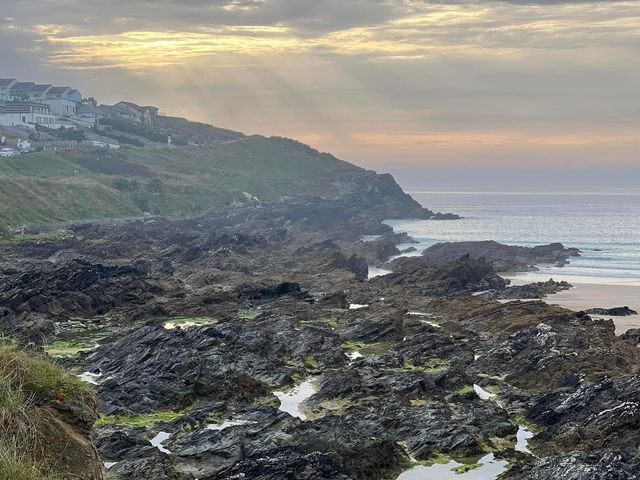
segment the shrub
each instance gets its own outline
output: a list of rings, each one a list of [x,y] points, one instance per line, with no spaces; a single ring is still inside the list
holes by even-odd
[[[154,193],[158,193],[162,192],[164,185],[164,184],[161,180],[157,179],[152,179],[147,185],[147,190],[150,192]]]

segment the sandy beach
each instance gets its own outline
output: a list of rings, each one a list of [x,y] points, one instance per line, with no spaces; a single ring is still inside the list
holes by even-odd
[[[554,280],[559,281],[563,280],[572,284],[573,288],[547,297],[543,300],[549,303],[578,311],[593,308],[610,308],[624,306],[628,306],[634,310],[640,311],[640,280],[595,277],[554,275]],[[616,333],[619,335],[633,328],[640,328],[640,315],[635,315],[624,317],[605,317],[592,315],[593,318],[611,318],[616,326]],[[510,279],[514,285],[520,285],[528,283],[546,281],[551,277],[547,274],[531,272],[519,274],[504,275],[504,277]]]

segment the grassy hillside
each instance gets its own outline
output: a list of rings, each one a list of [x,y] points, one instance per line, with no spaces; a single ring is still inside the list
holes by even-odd
[[[192,213],[218,208],[246,199],[245,192],[266,202],[294,195],[324,195],[330,190],[329,177],[337,171],[356,171],[360,168],[290,140],[252,136],[204,146],[169,149],[125,149],[118,151],[70,151],[54,153],[38,153],[0,160],[0,228],[69,220],[141,216],[145,213],[163,214]]]
[[[91,474],[99,465],[95,454],[87,439],[77,427],[68,423],[62,412],[68,412],[72,406],[77,411],[87,415],[85,422],[96,416],[93,406],[95,402],[93,394],[85,383],[39,355],[22,351],[5,339],[0,340],[0,478],[15,480],[56,480],[62,478],[97,478]]]

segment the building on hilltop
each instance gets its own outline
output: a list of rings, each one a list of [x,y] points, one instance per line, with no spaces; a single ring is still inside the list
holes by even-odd
[[[4,102],[0,107],[0,125],[11,126],[21,126],[32,128],[36,125],[42,125],[50,128],[69,127],[92,128],[98,126],[101,119],[123,120],[132,123],[149,126],[153,124],[158,114],[158,108],[153,106],[141,106],[129,101],[121,101],[113,105],[95,105],[95,100],[83,102],[81,91],[68,86],[57,86],[50,84],[38,84],[34,82],[22,82],[12,78],[0,78],[0,102]]]
[[[77,104],[76,115],[74,120],[79,126],[87,128],[91,128],[95,127],[99,124],[99,120],[105,117],[105,113],[98,107],[94,105],[85,103]]]
[[[77,89],[66,86],[60,87],[49,84],[39,84],[32,82],[22,82],[9,78],[0,78],[0,101],[4,102],[0,107],[0,125],[11,126],[21,126],[33,128],[37,125],[42,125],[51,128],[59,128],[63,126],[67,128],[76,128],[69,120],[76,117],[78,104],[82,99],[81,93]]]
[[[74,101],[64,98],[46,98],[40,101],[40,102],[49,106],[50,109],[54,114],[65,117],[75,117],[77,112],[77,107],[78,103]]]
[[[152,125],[158,113],[159,109],[153,106],[140,106],[134,103],[126,101],[121,101],[112,106],[106,105],[100,105],[99,108],[103,113],[105,118],[129,121],[135,123],[147,125]]]
[[[73,102],[79,102],[83,99],[81,93],[76,89],[67,86],[61,87],[54,86],[50,84],[37,84],[33,82],[21,82],[14,79],[4,78],[0,78],[0,99],[9,100],[34,101],[38,101],[56,99],[64,99]]]
[[[79,90],[69,87],[53,87],[47,91],[46,96],[47,99],[65,99],[74,102],[79,102],[82,100],[82,96]]]
[[[39,101],[46,98],[47,92],[54,87],[50,84],[36,84],[29,90],[27,95],[30,101]]]
[[[10,90],[12,86],[16,83],[16,79],[10,79],[0,78],[0,100],[7,100],[11,99],[10,94]]]
[[[58,128],[62,125],[56,120],[56,116],[51,111],[47,105],[41,103],[24,101],[2,101],[0,104],[0,125],[13,126],[20,126],[33,128],[37,125],[44,126],[50,128]]]
[[[19,100],[28,100],[29,98],[28,92],[37,85],[33,82],[16,82],[9,88],[9,93],[10,99]]]

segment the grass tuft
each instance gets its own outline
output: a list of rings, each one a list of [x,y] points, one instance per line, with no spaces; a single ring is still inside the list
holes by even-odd
[[[91,395],[91,389],[87,384],[75,376],[68,373],[61,367],[44,359],[37,355],[20,350],[15,345],[6,342],[0,346],[0,379],[14,389],[22,392],[36,401],[48,401],[53,400],[64,401]]]
[[[0,479],[7,480],[58,480],[59,477],[43,474],[40,467],[30,459],[30,457],[23,452],[20,447],[13,445],[4,443],[0,443]]]
[[[139,415],[101,416],[94,424],[95,427],[107,425],[124,425],[132,427],[139,427],[150,428],[161,422],[170,422],[183,415],[185,411],[169,411],[157,412],[149,414]]]
[[[52,424],[52,415],[47,406],[61,402],[85,401],[91,398],[92,394],[90,388],[78,378],[68,373],[58,366],[46,360],[42,355],[21,350],[11,342],[0,338],[0,479],[23,480],[53,480],[58,478],[47,473],[53,468],[47,464],[49,446],[43,432],[51,432]]]

